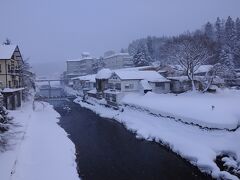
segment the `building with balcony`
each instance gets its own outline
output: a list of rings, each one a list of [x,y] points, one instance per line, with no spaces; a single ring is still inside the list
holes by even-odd
[[[14,109],[17,107],[21,106],[22,96],[22,89],[23,91],[22,82],[22,75],[20,70],[23,64],[23,60],[19,49],[17,45],[0,45],[0,88],[3,95],[4,102],[4,106],[8,109]]]

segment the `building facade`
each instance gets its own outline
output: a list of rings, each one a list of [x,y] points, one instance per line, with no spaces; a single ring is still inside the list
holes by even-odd
[[[134,66],[132,57],[127,53],[117,53],[113,54],[109,56],[105,56],[103,59],[104,64],[105,66],[103,67],[108,68],[113,70],[116,69],[127,68],[132,67]]]
[[[14,45],[1,45],[0,48],[0,87],[3,88],[18,88],[22,86],[22,82],[20,70],[20,66],[21,66],[23,62],[21,54],[19,50],[18,46]]]
[[[3,94],[3,98],[4,106],[8,109],[13,110],[21,106],[22,98],[22,92],[24,88],[22,86],[22,79],[21,68],[23,64],[23,60],[19,49],[18,46],[14,45],[1,45],[0,48],[0,83],[1,93]]]
[[[67,61],[67,70],[66,74],[69,79],[74,77],[81,76],[85,75],[90,74],[93,72],[93,68],[92,68],[95,62],[96,62],[96,58],[91,57],[89,54],[90,53],[82,53],[82,57],[80,59],[68,60]]]

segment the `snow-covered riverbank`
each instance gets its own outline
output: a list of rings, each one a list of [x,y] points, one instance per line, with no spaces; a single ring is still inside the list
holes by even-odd
[[[126,95],[123,100],[122,99],[123,104],[131,105],[149,110],[150,112],[164,116],[168,116],[172,117],[177,120],[198,125],[204,128],[211,128],[232,130],[238,128],[240,125],[240,90],[232,90],[226,89],[224,90],[219,90],[216,94],[196,92],[188,92],[181,94],[177,95],[169,93],[170,94],[162,94],[148,93],[145,95],[134,93]]]
[[[13,124],[7,134],[9,141],[6,152],[0,152],[0,179],[9,180],[7,179],[16,180],[54,180],[52,179],[64,180],[69,179],[74,180],[78,180],[77,166],[75,160],[75,147],[68,137],[66,132],[57,124],[59,120],[59,114],[54,110],[52,106],[47,103],[41,103],[39,102],[35,103],[35,110],[33,110],[31,102],[27,102],[21,109],[14,111],[10,111],[10,116],[14,116]]]
[[[197,126],[187,125],[181,122],[175,121],[173,119],[152,115],[143,111],[126,106],[124,107],[124,111],[111,109],[99,104],[99,102],[90,98],[88,99],[88,103],[82,102],[80,97],[74,101],[86,108],[90,109],[103,117],[114,119],[124,124],[126,128],[134,132],[138,138],[143,138],[150,141],[155,141],[168,146],[171,150],[198,167],[203,172],[210,174],[215,178],[232,179],[239,179],[235,175],[240,173],[240,145],[239,141],[240,137],[240,128],[234,131],[218,130],[210,130],[202,129]],[[227,156],[221,159],[226,166],[226,168],[233,168],[233,174],[219,168],[216,162],[216,158],[221,155],[225,155]],[[173,110],[171,114],[175,114]]]

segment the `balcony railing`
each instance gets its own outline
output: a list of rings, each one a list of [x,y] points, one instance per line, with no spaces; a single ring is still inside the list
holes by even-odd
[[[13,74],[19,74],[20,72],[20,70],[16,69],[14,70],[8,70],[8,73]]]

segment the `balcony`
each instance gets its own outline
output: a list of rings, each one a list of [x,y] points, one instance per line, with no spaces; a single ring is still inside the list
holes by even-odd
[[[13,68],[12,70],[8,70],[8,73],[11,74],[19,74],[20,72],[20,70],[19,69],[15,69],[15,71]]]

